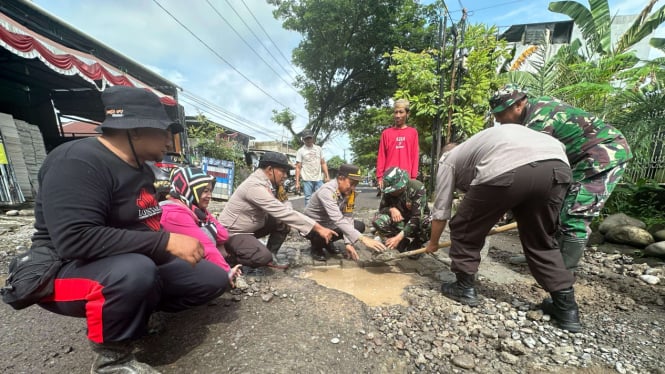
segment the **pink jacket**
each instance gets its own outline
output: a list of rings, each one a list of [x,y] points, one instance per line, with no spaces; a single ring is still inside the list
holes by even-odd
[[[230,267],[216,246],[224,243],[228,238],[228,231],[208,212],[208,219],[216,225],[217,229],[217,237],[214,244],[209,236],[204,233],[195,220],[192,211],[182,204],[162,204],[161,225],[165,231],[174,233],[183,234],[198,239],[204,247],[205,255],[205,259],[219,266],[228,272]]]

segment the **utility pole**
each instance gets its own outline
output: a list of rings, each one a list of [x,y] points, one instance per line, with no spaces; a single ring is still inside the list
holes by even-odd
[[[433,137],[431,155],[431,161],[429,187],[429,191],[434,191],[435,180],[437,172],[438,158],[440,153],[441,143],[441,137],[442,123],[441,119],[442,111],[440,107],[443,94],[444,81],[443,72],[441,68],[444,54],[446,34],[445,31],[447,23],[447,17],[443,14],[439,19],[439,33],[438,37],[439,49],[439,55],[437,61],[437,74],[439,78],[439,87],[438,96],[436,100],[437,110],[433,127]],[[447,5],[443,4],[444,8]]]
[[[455,95],[456,83],[457,79],[456,74],[458,69],[457,58],[458,52],[457,48],[458,44],[458,31],[454,26],[453,29],[454,43],[453,50],[452,69],[451,73],[450,86],[450,99],[448,109],[448,120],[446,136],[446,144],[450,143],[452,134],[452,124],[453,106],[455,102]],[[464,7],[462,10],[462,17],[459,23],[461,30],[461,36],[460,38],[463,42],[464,27],[467,15],[467,11]]]

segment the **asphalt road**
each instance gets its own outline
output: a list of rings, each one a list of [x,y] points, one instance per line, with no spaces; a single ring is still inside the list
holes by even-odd
[[[365,208],[370,209],[377,209],[379,205],[380,201],[380,197],[376,196],[377,188],[363,185],[359,185],[356,189],[357,197],[355,209],[361,209]],[[292,203],[294,209],[302,212],[304,209],[304,195],[290,195],[289,199]]]

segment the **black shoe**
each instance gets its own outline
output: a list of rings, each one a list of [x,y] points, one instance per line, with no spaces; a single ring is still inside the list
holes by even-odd
[[[311,255],[314,260],[319,261],[326,261],[326,257],[324,253],[322,248],[311,248]]]
[[[479,301],[474,286],[474,275],[470,274],[456,273],[457,281],[449,283],[442,283],[441,290],[442,294],[447,297],[469,306],[474,307],[479,305]]]
[[[326,251],[331,255],[338,255],[342,254],[342,251],[337,248],[333,243],[328,243],[326,246]]]
[[[156,311],[151,314],[148,321],[147,330],[148,335],[157,335],[163,333],[166,329],[166,320],[165,313],[160,311]]]
[[[91,368],[91,373],[134,373],[159,374],[159,371],[144,363],[138,362],[132,352],[132,346],[125,342],[94,343],[90,342],[92,348],[96,355]]]
[[[407,251],[410,242],[408,238],[403,238],[398,244],[396,248],[400,253]]]
[[[574,290],[572,287],[567,289],[550,293],[552,297],[543,300],[541,306],[543,313],[551,316],[557,323],[560,328],[574,333],[578,332],[582,329],[579,317],[579,310],[574,295]]]
[[[244,265],[242,267],[242,271],[243,275],[248,276],[253,276],[257,277],[264,276],[266,275],[265,271],[266,270],[262,267],[255,268]]]
[[[407,251],[415,250],[419,249],[423,247],[423,242],[416,238],[411,241],[407,247]],[[413,255],[406,257],[412,260],[417,260],[424,256],[423,252],[420,254]]]

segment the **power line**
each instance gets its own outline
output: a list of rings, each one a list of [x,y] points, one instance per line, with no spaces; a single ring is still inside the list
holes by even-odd
[[[183,99],[182,102],[194,107],[198,113],[202,114],[214,121],[219,121],[221,125],[231,128],[236,131],[239,131],[251,135],[251,136],[262,135],[270,139],[277,139],[279,136],[273,133],[268,133],[252,127],[238,121],[221,112],[209,107],[205,104],[187,99]],[[249,131],[245,128],[251,129]]]
[[[209,113],[222,117],[226,121],[250,130],[243,130],[248,132],[252,131],[260,133],[269,137],[274,137],[277,133],[272,133],[261,126],[259,126],[248,120],[225,110],[211,103],[207,102],[203,99],[190,94],[189,96],[182,97],[183,101],[195,107],[199,110],[203,107]]]
[[[262,25],[257,18],[253,13],[244,0],[240,0],[245,7],[256,23],[270,41],[275,47],[275,48],[281,56],[289,65],[294,72],[298,74],[297,70],[293,66],[289,58],[287,58],[276,43]],[[264,46],[265,50],[269,50],[265,45]]]
[[[292,83],[287,82],[263,57],[259,54],[235,28],[210,2],[209,0],[206,0],[207,3],[214,11],[233,31],[245,44],[271,71],[290,88],[296,93],[300,94],[297,89],[292,86]],[[288,72],[282,67],[282,68],[288,76]],[[244,20],[240,19],[244,24]],[[236,14],[240,17],[237,13]]]
[[[243,78],[253,86],[259,90],[264,94],[283,107],[289,109],[289,107],[281,102],[270,94],[257,84],[255,83],[236,68],[229,62],[193,32],[177,18],[170,12],[161,5],[157,0],[152,1],[158,6],[174,20],[197,40],[202,44],[219,59],[230,67]],[[294,111],[294,113],[306,119],[307,117],[300,114]]]
[[[295,82],[295,79],[288,70],[275,56],[270,50],[263,42],[249,25],[228,0],[225,0],[228,5],[254,37],[256,40],[265,50],[272,58],[283,71]],[[251,11],[250,10],[250,15],[256,19]]]
[[[500,3],[485,7],[469,10],[468,13],[471,14],[478,11],[490,9],[500,7],[504,7],[502,6],[525,1],[523,0],[515,0],[511,1]],[[465,8],[460,4],[460,9],[458,10],[454,10],[452,11],[453,13],[462,12],[462,8]]]
[[[265,127],[234,113],[227,110],[203,98],[188,92],[184,91],[181,97],[197,108],[204,107],[220,116],[224,117],[225,120],[232,122],[249,130],[258,132],[269,137],[277,137],[282,136]]]

